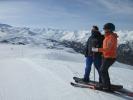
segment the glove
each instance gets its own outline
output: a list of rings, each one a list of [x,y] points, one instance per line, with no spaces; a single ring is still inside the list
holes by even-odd
[[[94,48],[93,46],[92,51],[93,52],[98,52],[98,48]]]

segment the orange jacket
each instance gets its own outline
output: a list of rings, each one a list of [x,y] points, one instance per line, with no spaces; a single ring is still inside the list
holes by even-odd
[[[117,37],[118,37],[116,33],[106,33],[105,36],[105,38],[103,42],[103,48],[99,48],[98,51],[103,53],[104,58],[116,58],[117,54]]]

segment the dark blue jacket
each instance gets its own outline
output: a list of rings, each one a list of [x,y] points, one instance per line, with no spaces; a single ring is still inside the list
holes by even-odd
[[[92,33],[88,40],[86,44],[85,53],[86,58],[88,56],[101,56],[102,54],[103,53],[96,52],[92,52],[92,47],[99,48],[101,48],[103,43],[104,37],[99,31],[94,31],[90,32]]]

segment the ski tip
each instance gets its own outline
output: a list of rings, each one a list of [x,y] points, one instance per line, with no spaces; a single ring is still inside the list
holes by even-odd
[[[76,77],[73,77],[74,80]]]
[[[69,83],[73,86],[75,84],[72,82]]]
[[[72,82],[70,82],[70,85],[76,87],[76,84]]]

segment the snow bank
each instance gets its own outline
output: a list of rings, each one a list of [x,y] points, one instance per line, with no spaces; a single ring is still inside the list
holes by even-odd
[[[82,77],[84,72],[84,57],[80,54],[74,53],[69,53],[63,50],[48,49],[42,48],[25,46],[7,45],[2,45],[1,43],[0,48],[0,80],[0,100],[54,100],[87,100],[85,99],[92,100],[100,100],[98,99],[105,100],[125,100],[126,97],[121,97],[109,94],[96,91],[88,89],[85,89],[75,88],[70,85],[70,81],[74,81],[72,79],[73,76],[78,76]],[[110,68],[111,79],[113,83],[119,84],[123,84],[125,88],[130,89],[128,90],[133,90],[133,79],[132,81],[133,70],[123,68],[122,66],[127,66],[119,63],[115,63],[114,67]],[[93,79],[93,70],[91,73],[91,79]],[[96,75],[96,79],[98,79],[98,75]],[[118,67],[121,66],[122,68]]]

